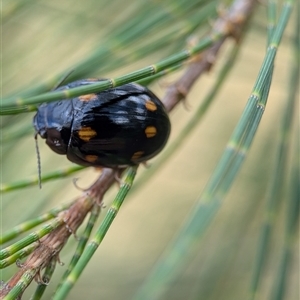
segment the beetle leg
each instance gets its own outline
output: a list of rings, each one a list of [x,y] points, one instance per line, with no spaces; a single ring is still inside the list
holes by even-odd
[[[118,169],[114,169],[114,176],[115,180],[119,186],[119,189],[123,183],[124,185],[124,182],[121,178],[121,176],[124,170],[124,168],[116,168]]]

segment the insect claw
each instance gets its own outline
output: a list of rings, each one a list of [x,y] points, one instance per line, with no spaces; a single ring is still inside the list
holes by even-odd
[[[149,169],[151,166],[151,164],[146,161],[145,161],[141,163],[145,168]]]
[[[72,229],[68,224],[67,220],[65,219],[63,220],[65,224],[65,226],[69,232],[73,235],[76,240],[78,241],[79,239],[75,231],[73,230]]]
[[[65,264],[65,263],[61,261],[59,255],[57,255],[57,259],[56,259],[58,264],[61,266],[64,266]]]
[[[121,177],[122,170],[120,169],[115,169],[114,176],[115,179],[119,186],[119,189],[122,185],[123,183],[124,185],[124,181],[121,179],[120,175]]]
[[[73,178],[73,180],[72,180],[75,187],[76,188],[80,191],[84,192],[88,190],[83,188],[82,188],[78,186],[77,181],[81,178]]]

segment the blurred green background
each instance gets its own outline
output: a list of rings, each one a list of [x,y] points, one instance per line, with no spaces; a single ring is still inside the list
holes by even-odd
[[[163,1],[98,1],[94,0],[78,1],[64,0],[42,1],[4,1],[2,16],[2,93],[3,97],[27,93],[31,95],[51,89],[60,74],[74,68],[74,72],[68,80],[89,77],[115,77],[156,62],[184,48],[191,36],[202,37],[210,28],[210,22],[217,16],[216,9],[219,1]],[[219,159],[249,97],[265,54],[266,42],[266,7],[258,5],[248,31],[242,43],[238,60],[211,107],[199,124],[159,171],[139,189],[129,194],[124,205],[96,254],[70,294],[68,299],[131,299],[147,277],[152,267],[188,217]],[[282,115],[289,85],[289,75],[292,62],[292,40],[296,17],[294,13],[279,48],[268,105],[248,156],[235,182],[216,217],[204,236],[195,246],[197,250],[191,251],[180,274],[167,288],[160,299],[246,299],[249,295],[250,285],[266,203],[266,195],[270,178],[273,173]],[[72,178],[79,177],[78,186],[88,187],[99,174],[97,170],[87,169],[71,177],[46,183],[41,190],[34,186],[2,195],[1,228],[4,232],[10,228],[51,208],[57,204],[69,201],[81,193],[72,183]],[[34,113],[1,117],[2,126],[1,159],[1,183],[14,182],[37,174],[37,161],[33,136],[32,119]],[[180,104],[171,112],[172,132],[168,147],[192,116],[216,78],[218,73],[234,43],[231,39],[222,50],[213,69],[199,80],[187,98],[189,109]],[[283,243],[287,193],[283,193],[278,213],[276,216],[265,268],[256,299],[270,299]],[[292,243],[292,255],[284,299],[299,299],[299,241]],[[43,174],[72,164],[65,157],[56,155],[39,139]],[[76,246],[76,240],[72,237],[60,257],[65,266],[57,266],[56,273],[44,298],[49,300]],[[168,85],[176,80],[182,71],[163,77],[149,86],[161,99]],[[17,267],[13,266],[4,270],[2,279],[7,280],[15,271]],[[117,190],[117,185],[107,195],[104,202],[108,204]],[[293,127],[299,125],[298,107]],[[140,167],[137,178],[148,169]],[[157,159],[153,159],[150,163],[154,165]]]

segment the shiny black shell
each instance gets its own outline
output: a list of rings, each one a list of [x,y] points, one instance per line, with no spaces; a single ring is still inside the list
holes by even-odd
[[[43,138],[52,150],[59,154],[66,154],[69,160],[80,165],[88,166],[119,167],[138,164],[153,157],[161,151],[167,142],[170,132],[170,123],[168,115],[161,101],[150,91],[145,87],[132,83],[97,93],[76,97],[71,99],[42,104],[38,109],[33,121],[36,132]],[[73,82],[57,89],[62,90],[91,84],[101,80],[98,79],[86,79]]]

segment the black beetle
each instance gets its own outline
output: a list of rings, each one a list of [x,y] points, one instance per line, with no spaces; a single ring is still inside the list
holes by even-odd
[[[69,160],[82,166],[99,166],[115,168],[138,164],[152,158],[162,150],[168,139],[171,127],[168,115],[161,101],[148,89],[137,84],[130,83],[98,93],[85,95],[70,99],[47,103],[40,105],[33,121],[36,132],[43,138],[52,150],[59,154],[66,154]],[[102,80],[100,79],[82,79],[57,88],[58,91],[91,84]]]

